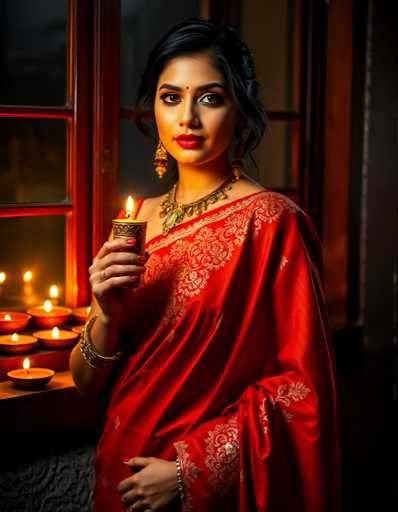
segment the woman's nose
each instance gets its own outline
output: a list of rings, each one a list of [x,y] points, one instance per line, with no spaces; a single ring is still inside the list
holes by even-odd
[[[183,109],[181,113],[181,117],[179,122],[179,126],[187,128],[188,127],[196,127],[200,126],[200,120],[195,110],[194,103],[190,101],[186,101],[183,105]]]

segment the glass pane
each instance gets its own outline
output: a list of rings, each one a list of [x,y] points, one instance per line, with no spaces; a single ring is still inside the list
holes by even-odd
[[[60,120],[11,118],[0,118],[0,203],[56,202],[65,200],[67,195],[66,186],[66,130],[65,121]]]
[[[254,0],[249,2],[242,2],[241,32],[245,41],[253,53],[258,77],[261,85],[262,97],[267,110],[293,110],[297,108],[296,88],[297,58],[295,58],[298,37],[297,30],[295,0]]]
[[[58,285],[60,293],[60,303],[64,302],[65,276],[65,216],[45,216],[37,217],[0,218],[0,238],[4,241],[0,255],[0,273],[5,273],[5,280],[0,286],[0,309],[25,309],[34,305],[42,304],[49,296],[49,289],[51,285]],[[32,280],[28,282],[23,282],[23,274],[28,271],[32,271]]]
[[[200,15],[200,0],[175,0],[169,3],[162,0],[122,0],[121,4],[122,12],[121,43],[121,105],[130,107],[134,104],[138,86],[149,52],[159,39],[175,24],[187,18]]]
[[[170,187],[171,172],[166,174],[160,183],[160,181],[153,167],[153,157],[155,150],[155,138],[144,135],[137,129],[134,122],[127,120],[122,120],[120,127],[120,173],[119,190],[122,197],[130,194],[134,197],[145,196],[152,196],[165,193]]]
[[[2,57],[0,61],[0,104],[33,105],[61,105],[65,103],[66,87],[66,68],[67,0],[42,0],[35,2],[28,0],[2,0],[0,6],[0,26]]]
[[[270,188],[288,188],[296,186],[295,180],[292,174],[292,167],[293,147],[293,132],[294,128],[291,123],[277,122],[273,122],[268,125],[266,132],[261,143],[255,151],[254,156],[257,166],[257,168],[249,162],[247,168],[249,174],[260,181],[263,186]]]

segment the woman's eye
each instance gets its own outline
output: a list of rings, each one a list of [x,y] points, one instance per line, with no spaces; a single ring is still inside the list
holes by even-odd
[[[180,98],[178,94],[172,93],[166,93],[161,95],[161,99],[164,103],[168,104],[172,104],[177,103],[180,101]]]
[[[207,93],[200,98],[200,103],[206,104],[209,105],[218,105],[222,104],[223,100],[222,96],[220,94],[212,93]]]

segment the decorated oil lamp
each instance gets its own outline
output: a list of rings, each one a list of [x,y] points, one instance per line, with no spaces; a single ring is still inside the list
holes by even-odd
[[[124,218],[112,219],[112,233],[114,238],[124,238],[129,239],[134,238],[136,242],[131,251],[139,255],[145,255],[145,245],[146,237],[147,221],[140,219],[133,219],[134,205],[134,201],[131,196],[129,196],[126,203],[126,215]],[[139,286],[139,280],[137,283],[130,286],[130,287],[134,288]]]
[[[145,244],[147,221],[140,219],[133,219],[134,201],[131,196],[129,196],[126,205],[126,217],[111,220],[113,228],[112,233],[114,238],[134,238],[137,243],[133,246],[132,251],[137,254],[144,255],[145,251]]]

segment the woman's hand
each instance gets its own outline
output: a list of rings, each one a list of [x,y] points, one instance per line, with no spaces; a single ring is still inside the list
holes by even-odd
[[[134,457],[124,463],[137,471],[133,475],[122,481],[118,485],[118,491],[121,495],[121,501],[129,511],[145,511],[149,510],[154,511],[161,510],[178,495],[177,488],[177,471],[175,462],[172,462],[161,459],[150,457]]]
[[[91,287],[98,304],[105,318],[110,319],[118,312],[122,311],[122,306],[125,299],[123,291],[120,287],[131,287],[135,286],[140,276],[145,270],[144,264],[147,258],[130,252],[136,242],[135,239],[129,239],[115,238],[115,239],[105,242],[98,253],[89,269]]]

